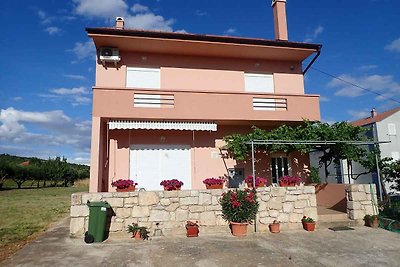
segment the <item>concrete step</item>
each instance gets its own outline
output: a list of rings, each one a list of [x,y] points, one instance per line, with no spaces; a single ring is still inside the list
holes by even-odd
[[[348,217],[347,213],[334,213],[330,214],[319,214],[318,217],[318,221],[325,222],[331,222],[344,221],[348,220]]]
[[[357,226],[357,222],[353,220],[348,219],[348,217],[347,213],[337,212],[333,213],[329,213],[319,214],[318,217],[317,227],[322,228],[326,228],[344,226],[352,227],[353,226]]]
[[[329,228],[333,227],[346,226],[351,227],[358,226],[357,222],[353,220],[347,219],[348,220],[340,221],[331,221],[333,222],[321,221],[323,222],[318,221],[316,225],[318,229],[319,228]]]

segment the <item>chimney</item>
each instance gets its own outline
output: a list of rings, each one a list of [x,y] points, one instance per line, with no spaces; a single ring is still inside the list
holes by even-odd
[[[275,39],[277,40],[288,41],[288,34],[286,16],[286,0],[272,0],[272,4],[274,19],[274,23]]]
[[[375,108],[372,108],[371,113],[371,118],[373,118],[377,116],[377,112]]]
[[[116,21],[115,28],[120,29],[124,29],[124,18],[122,17],[116,17]]]

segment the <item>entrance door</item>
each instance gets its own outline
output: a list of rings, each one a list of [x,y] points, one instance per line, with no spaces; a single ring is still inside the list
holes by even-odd
[[[182,189],[191,189],[191,161],[190,146],[180,145],[132,145],[130,151],[130,178],[138,183],[138,188],[143,188],[147,191],[152,190],[163,190],[159,183],[163,180],[170,179],[178,179],[184,183]]]

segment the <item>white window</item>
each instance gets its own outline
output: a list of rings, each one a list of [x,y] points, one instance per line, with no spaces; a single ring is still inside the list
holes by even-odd
[[[400,159],[400,153],[398,152],[391,152],[391,157],[392,157],[394,161],[396,161]]]
[[[396,127],[395,123],[388,123],[388,135],[396,135]]]
[[[245,82],[245,91],[249,92],[270,93],[274,93],[273,75],[271,74],[260,74],[250,73],[246,73],[244,74]]]
[[[283,177],[281,176],[289,175],[289,165],[288,158],[286,157],[272,157],[271,160],[271,167],[272,179],[272,183],[277,183],[279,182],[279,178]]]
[[[144,88],[155,89],[159,89],[160,87],[160,69],[158,68],[143,68],[131,67],[127,67],[127,71],[126,86],[129,87]]]

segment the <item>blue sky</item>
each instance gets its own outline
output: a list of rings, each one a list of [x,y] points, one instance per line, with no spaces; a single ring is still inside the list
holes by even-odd
[[[88,163],[90,154],[91,100],[91,87],[94,83],[94,46],[87,37],[84,28],[113,26],[115,16],[124,16],[128,27],[196,33],[253,37],[273,39],[273,20],[271,6],[267,0],[205,1],[167,0],[132,1],[128,0],[25,0],[21,1],[5,1],[0,12],[0,21],[2,28],[1,46],[4,52],[0,64],[0,153],[6,153],[44,158],[63,155],[73,162]],[[287,9],[289,41],[323,43],[322,53],[313,67],[400,101],[400,38],[398,13],[400,9],[400,1],[394,0],[334,0],[319,1],[315,0],[287,0]],[[306,76],[306,93],[321,94],[321,120],[330,122],[355,119],[368,116],[370,108],[375,107],[379,112],[396,107],[399,103],[371,94],[322,74],[314,69],[310,69]]]

